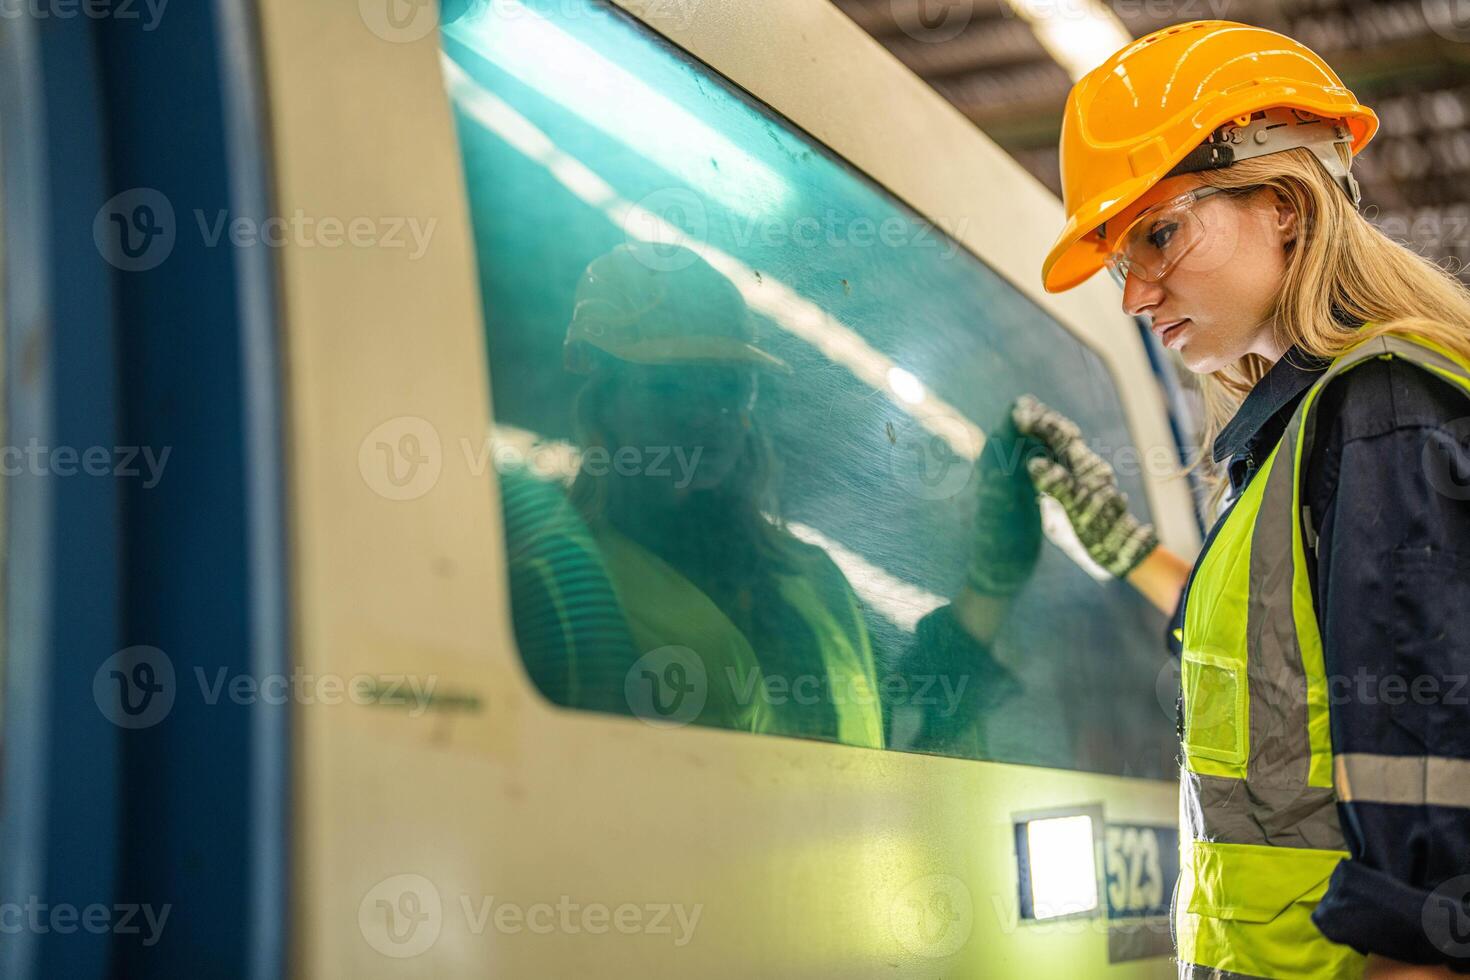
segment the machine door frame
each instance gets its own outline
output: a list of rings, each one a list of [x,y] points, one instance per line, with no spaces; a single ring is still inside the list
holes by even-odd
[[[421,256],[384,248],[330,249],[289,244],[278,252],[290,433],[287,479],[293,662],[306,675],[433,684],[433,697],[419,706],[374,697],[293,706],[292,971],[300,975],[648,976],[651,964],[687,976],[852,976],[899,964],[899,975],[977,974],[1001,964],[1082,962],[1112,980],[1169,976],[1168,959],[1109,963],[1107,930],[1018,922],[1013,814],[1105,801],[1108,820],[1140,825],[1169,822],[1177,791],[1166,782],[900,753],[702,728],[660,730],[638,720],[561,709],[537,695],[514,648],[497,481],[469,462],[492,432],[476,257],[432,5],[422,17],[389,18],[386,5],[259,0],[277,212],[341,218],[388,216],[434,222],[433,242]],[[684,35],[651,14],[643,20],[825,142],[925,214],[990,204],[1015,191],[1005,223],[1035,223],[1030,249],[1056,214],[1056,201],[825,1],[744,0],[705,6]],[[579,903],[641,901],[702,906],[699,940],[674,949],[667,938],[500,930],[464,912],[497,902],[555,903],[561,895]],[[1161,400],[1129,379],[1149,376],[1138,338],[1093,333],[1093,346],[1113,367],[1141,445],[1170,444]],[[843,119],[863,119],[861,140],[954,147],[941,197],[925,198],[914,159],[905,178],[836,133]],[[929,944],[902,911],[949,898],[956,884],[971,897],[964,941],[954,950]],[[1066,324],[1092,323],[1099,294],[1086,289],[1070,298],[1034,297]],[[779,67],[815,92],[807,112],[752,76]],[[1019,284],[1028,282],[1019,266],[976,231],[963,243]],[[870,104],[835,97],[830,65],[842,64]],[[966,166],[1001,175],[991,191],[961,193]],[[826,124],[815,115],[820,92],[833,99]],[[1185,498],[1173,526],[1193,526]]]

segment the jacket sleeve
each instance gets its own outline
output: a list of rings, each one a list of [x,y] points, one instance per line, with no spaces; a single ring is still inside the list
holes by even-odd
[[[1351,858],[1338,866],[1312,919],[1328,938],[1363,951],[1410,963],[1446,965],[1470,973],[1470,637],[1470,415],[1470,403],[1461,390],[1405,361],[1372,361],[1347,373],[1323,391],[1318,442],[1305,490],[1319,526],[1315,588],[1324,648],[1340,819]]]

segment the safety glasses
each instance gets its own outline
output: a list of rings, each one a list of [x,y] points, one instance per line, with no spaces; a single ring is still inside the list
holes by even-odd
[[[1174,267],[1204,236],[1204,227],[1194,210],[1199,202],[1224,189],[1211,186],[1203,186],[1154,205],[1139,214],[1122,234],[1106,261],[1106,266],[1113,279],[1123,288],[1130,273],[1147,282],[1156,282],[1164,278]]]

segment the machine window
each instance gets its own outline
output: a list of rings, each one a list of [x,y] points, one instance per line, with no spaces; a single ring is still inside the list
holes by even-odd
[[[1023,519],[1003,536],[976,534],[982,499],[977,466],[1016,397],[1029,392],[1086,423],[1095,448],[1112,453],[1136,513],[1147,516],[1140,471],[1111,376],[1093,353],[950,236],[984,214],[925,221],[812,139],[616,9],[581,0],[497,0],[444,24],[443,66],[462,149],[482,292],[494,415],[493,459],[502,492],[516,638],[530,678],[551,702],[669,725],[709,725],[755,733],[1162,779],[1173,771],[1173,696],[1157,693],[1167,674],[1163,619],[1128,587],[1090,569],[1063,521],[1046,521],[1038,565],[1004,597],[964,598],[971,582],[1006,582],[1032,528]]]

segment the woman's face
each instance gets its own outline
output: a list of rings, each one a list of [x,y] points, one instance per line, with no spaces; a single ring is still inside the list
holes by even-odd
[[[678,490],[707,490],[723,485],[744,454],[750,434],[752,412],[759,388],[755,369],[737,366],[656,365],[620,364],[597,414],[612,452],[637,450],[640,457],[669,460],[663,467],[638,472],[647,484],[662,483]]]
[[[1159,282],[1147,282],[1134,273],[1127,276],[1122,306],[1129,315],[1150,317],[1152,329],[1168,347],[1178,350],[1185,365],[1194,373],[1209,373],[1232,364],[1248,353],[1257,353],[1275,362],[1289,345],[1275,338],[1274,309],[1285,278],[1289,243],[1295,240],[1297,228],[1295,211],[1272,190],[1263,189],[1240,196],[1216,192],[1193,205],[1203,234]],[[1123,228],[1149,206],[1205,185],[1198,175],[1189,174],[1163,180],[1122,216]]]

